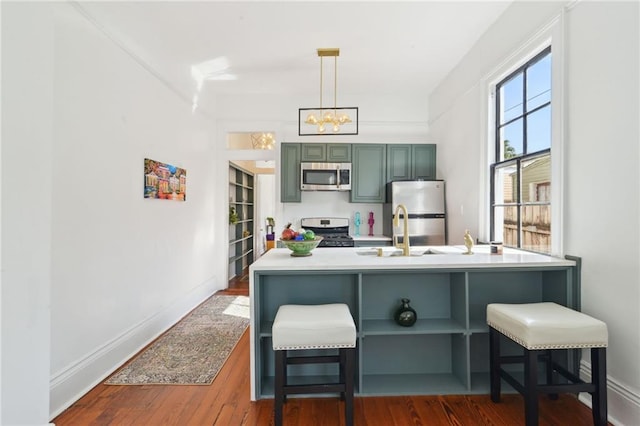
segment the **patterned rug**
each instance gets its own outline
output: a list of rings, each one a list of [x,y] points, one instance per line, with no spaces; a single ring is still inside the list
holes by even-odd
[[[156,384],[207,385],[211,383],[249,324],[249,298],[245,296],[212,296],[186,316],[104,383],[111,385],[145,385]]]

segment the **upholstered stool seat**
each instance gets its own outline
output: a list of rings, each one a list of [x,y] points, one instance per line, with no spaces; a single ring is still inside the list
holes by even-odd
[[[606,374],[606,348],[608,344],[608,331],[605,323],[575,310],[550,302],[524,304],[488,304],[487,309],[487,323],[490,327],[490,367],[491,397],[494,402],[500,402],[500,379],[504,379],[524,396],[526,426],[538,425],[538,393],[547,393],[553,397],[561,392],[589,392],[592,396],[592,408],[594,425],[607,425]],[[586,383],[566,368],[553,360],[553,351],[564,349],[580,349],[591,348],[592,382]],[[523,347],[525,356],[501,356],[500,351],[500,333]],[[508,372],[503,369],[501,364],[524,362],[524,384],[520,383]],[[538,384],[537,365],[540,356],[546,364],[546,384]],[[553,383],[553,372],[561,375],[570,383]]]
[[[284,305],[279,308],[274,321],[272,332],[273,350],[319,349],[326,348],[355,348],[356,332],[354,321],[346,304],[326,304],[324,305]]]
[[[278,308],[272,329],[272,345],[275,352],[275,371],[274,414],[276,426],[282,425],[283,405],[288,394],[331,393],[338,392],[345,401],[345,425],[353,425],[353,407],[356,331],[355,324],[347,304],[336,303],[320,305],[283,305]],[[335,383],[301,384],[295,385],[287,383],[287,365],[298,364],[318,364],[321,363],[339,363],[339,380]],[[311,356],[287,357],[287,351],[313,350],[337,350],[338,354]]]

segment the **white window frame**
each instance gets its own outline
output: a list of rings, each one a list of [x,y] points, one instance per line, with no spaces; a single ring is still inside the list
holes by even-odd
[[[481,98],[482,130],[484,147],[481,151],[480,183],[479,224],[479,236],[481,240],[490,241],[490,195],[491,191],[490,178],[490,164],[495,163],[495,117],[496,113],[495,87],[510,74],[550,45],[552,53],[551,74],[551,141],[551,230],[551,255],[564,256],[563,244],[564,192],[565,183],[564,174],[565,107],[566,103],[565,97],[566,79],[564,70],[566,61],[564,45],[565,35],[564,8],[561,13],[520,46],[481,81]]]

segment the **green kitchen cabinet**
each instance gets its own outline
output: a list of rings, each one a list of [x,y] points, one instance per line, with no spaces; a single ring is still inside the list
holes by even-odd
[[[413,158],[412,167],[412,179],[420,179],[425,180],[436,179],[436,144],[419,144],[417,145],[412,145],[412,154]]]
[[[301,162],[325,162],[327,157],[326,144],[322,143],[306,143],[301,145]]]
[[[351,144],[327,143],[306,143],[301,145],[301,162],[351,162]]]
[[[386,182],[401,180],[428,180],[436,178],[436,144],[391,144],[387,146]]]
[[[351,144],[327,144],[327,162],[351,162]]]
[[[374,203],[385,203],[386,168],[386,145],[382,144],[352,144],[352,157],[351,202]]]
[[[301,202],[300,176],[301,150],[301,143],[282,143],[281,148],[281,202]]]

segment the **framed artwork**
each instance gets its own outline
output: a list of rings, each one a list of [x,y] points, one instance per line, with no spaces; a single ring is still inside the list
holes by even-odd
[[[181,201],[186,201],[186,170],[172,165],[145,158],[144,161],[144,198],[151,198]]]

